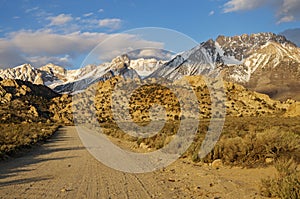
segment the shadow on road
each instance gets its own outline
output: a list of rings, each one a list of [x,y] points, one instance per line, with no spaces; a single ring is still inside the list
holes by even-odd
[[[34,165],[32,168],[31,165],[43,162],[43,164],[48,164],[49,162],[62,160],[65,159],[75,158],[77,156],[55,157],[51,157],[51,155],[58,152],[65,151],[84,150],[85,148],[80,146],[76,147],[62,147],[57,143],[62,142],[67,142],[71,139],[75,139],[72,137],[66,136],[66,131],[64,127],[62,127],[48,140],[38,145],[34,146],[19,157],[13,157],[7,160],[0,161],[0,187],[3,187],[11,185],[26,183],[48,180],[52,178],[51,176],[38,176],[27,178],[17,178],[20,174],[28,172],[35,170]],[[47,157],[46,159],[45,154]]]

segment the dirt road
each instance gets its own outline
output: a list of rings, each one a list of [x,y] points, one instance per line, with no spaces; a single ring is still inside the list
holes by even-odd
[[[207,166],[205,167],[190,163],[180,159],[168,167],[151,173],[139,174],[133,174],[120,172],[107,167],[93,158],[83,146],[74,127],[65,127],[60,129],[52,139],[40,146],[36,147],[24,156],[6,161],[0,163],[0,198],[90,198],[156,198],[261,198],[258,194],[258,185],[261,177],[264,177],[273,172],[273,168],[259,169],[254,170],[235,168],[236,169],[224,168],[215,170]]]

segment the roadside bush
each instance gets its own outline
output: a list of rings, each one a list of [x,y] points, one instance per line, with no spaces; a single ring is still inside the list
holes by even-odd
[[[285,199],[296,199],[300,198],[300,173],[298,169],[297,171],[297,163],[292,159],[282,158],[277,161],[276,161],[274,165],[277,171],[277,174],[275,178],[272,178],[262,179],[261,186],[260,190],[262,195],[268,197],[279,197]]]
[[[18,124],[1,124],[0,127],[1,128],[0,133],[0,159],[4,158],[8,155],[12,155],[21,150],[25,148],[28,148],[40,141],[42,141],[52,136],[57,129],[58,129],[59,125],[55,124],[35,123],[22,123]]]
[[[223,138],[217,143],[214,149],[203,161],[211,162],[216,159],[221,159],[225,164],[236,165],[241,165],[250,167],[255,166],[259,164],[265,164],[266,158],[273,158],[274,160],[283,157],[289,158],[293,157],[295,161],[300,162],[300,136],[292,132],[282,131],[276,128],[268,129],[260,133],[251,132],[243,137]]]

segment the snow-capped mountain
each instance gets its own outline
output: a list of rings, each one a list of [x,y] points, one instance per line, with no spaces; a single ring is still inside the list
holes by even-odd
[[[5,69],[0,69],[0,77],[4,79],[19,79],[24,81],[28,81],[35,84],[40,84],[45,85],[59,92],[70,92],[72,86],[74,82],[85,82],[84,85],[85,85],[100,79],[105,79],[109,77],[108,72],[111,72],[112,75],[120,74],[120,68],[118,68],[118,64],[124,65],[125,64],[129,72],[135,70],[134,74],[130,74],[134,77],[138,77],[138,78],[146,76],[150,74],[165,62],[154,59],[145,59],[141,58],[136,60],[129,60],[128,56],[119,56],[113,60],[109,63],[105,63],[98,65],[88,65],[82,68],[74,70],[67,70],[63,67],[55,65],[51,63],[48,64],[39,68],[36,68],[29,64],[24,64],[13,68]]]
[[[135,70],[141,77],[145,77],[148,76],[156,70],[162,65],[167,61],[165,61],[157,60],[153,58],[149,59],[139,58],[140,59],[132,60],[130,61],[130,65],[129,67]]]
[[[70,80],[64,83],[56,86],[54,90],[60,93],[70,93],[77,92],[86,88],[90,85],[96,82],[100,81],[104,81],[111,78],[115,76],[121,76],[125,78],[129,78],[132,79],[136,78],[140,79],[150,74],[163,64],[164,62],[152,58],[150,59],[144,59],[142,58],[134,60],[129,59],[128,55],[122,55],[115,58],[109,63],[105,63],[98,66],[93,66],[89,65],[83,68],[79,69],[75,71],[67,71],[67,74],[75,73],[76,74],[81,74]],[[71,77],[71,75],[68,76]]]
[[[274,42],[283,45],[289,45],[295,47],[296,47],[296,45],[289,41],[283,36],[274,34],[275,33],[257,33],[259,34],[255,34],[247,35],[249,34],[244,34],[240,36],[227,37],[223,36],[219,36],[216,40],[217,45],[219,45],[224,53],[225,56],[231,56],[240,61],[242,61],[254,52],[260,48],[264,45],[269,42]]]
[[[231,71],[226,78],[236,82],[243,83],[248,82],[252,73],[259,67],[265,67],[268,65],[275,65],[287,58],[296,60],[298,62],[300,57],[298,48],[292,43],[288,41],[285,37],[271,33],[260,33],[258,34],[246,35],[230,37],[220,36],[215,41],[211,39],[203,43],[188,51],[178,55],[173,59],[160,67],[152,74],[149,76],[154,77],[164,77],[172,79],[177,79],[185,75],[198,75],[203,74],[207,75],[213,73],[220,72],[227,67],[233,66],[235,71]],[[265,50],[268,48],[273,48],[273,50]]]
[[[40,69],[35,68],[29,64],[24,64],[14,68],[4,69],[0,69],[0,77],[4,79],[19,79],[24,81],[28,81],[35,84],[43,84],[47,85],[47,82],[53,82],[60,81],[60,79],[51,73],[49,73]]]
[[[161,77],[173,80],[179,79],[185,76],[199,75],[203,74],[207,75],[213,73],[216,67],[216,63],[215,65],[217,59],[213,56],[211,56],[207,50],[201,45],[200,45],[190,50],[178,55],[170,61],[164,64],[158,68],[158,69],[148,76],[150,78],[156,78]]]
[[[10,69],[0,70],[0,77],[18,79],[29,81],[36,84],[43,84],[48,86],[58,92],[63,93],[72,93],[73,89],[82,90],[87,86],[95,82],[105,80],[118,75],[128,78],[152,78],[163,77],[173,80],[179,79],[184,76],[205,75],[213,77],[221,74],[225,80],[242,84],[250,89],[267,94],[277,99],[284,99],[289,98],[300,99],[300,48],[282,36],[271,33],[259,33],[257,34],[236,36],[230,37],[220,36],[215,40],[212,39],[202,43],[190,50],[176,55],[174,58],[167,62],[154,59],[144,59],[130,60],[127,55],[119,56],[114,59],[110,62],[99,65],[89,65],[76,70],[67,70],[62,67],[50,64],[37,69],[28,64],[26,64]]]
[[[242,84],[247,87],[256,91],[262,92],[278,99],[291,98],[296,98],[292,93],[300,87],[300,50],[296,45],[289,41],[283,36],[278,35],[271,33],[258,33],[260,34],[245,35],[230,37],[220,36],[215,40],[209,40],[200,44],[191,50],[178,55],[173,59],[160,67],[148,77],[164,77],[172,80],[181,78],[182,76],[203,75],[211,76],[222,75],[226,80]],[[300,94],[298,98],[300,99]]]
[[[122,55],[113,59],[111,63],[105,63],[98,67],[76,80],[75,81],[67,82],[64,84],[59,85],[54,88],[54,90],[60,93],[76,93],[87,88],[89,86],[99,81],[104,81],[113,77],[117,76],[121,76],[126,79],[131,79],[140,78],[140,77],[137,72],[133,69],[129,67],[130,65],[130,60],[127,55]]]

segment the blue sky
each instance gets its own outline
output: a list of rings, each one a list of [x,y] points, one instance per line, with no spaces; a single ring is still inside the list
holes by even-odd
[[[103,46],[108,54],[119,47],[129,46],[135,49],[147,45],[151,48],[166,48],[166,44],[162,41],[147,37],[135,37],[135,32],[123,33],[134,28],[157,27],[171,29],[182,33],[199,43],[211,38],[215,39],[219,35],[231,36],[246,33],[271,32],[280,33],[288,29],[300,28],[300,0],[202,0],[180,1],[176,0],[170,1],[163,0],[159,1],[133,0],[59,0],[50,1],[24,0],[0,0],[0,68],[12,67],[24,63],[31,63],[37,67],[50,62],[70,68],[79,67],[84,58],[96,45],[112,36],[118,35],[118,43],[112,40],[110,44]],[[183,45],[182,49],[189,48],[191,44]],[[179,42],[175,38],[173,42]],[[112,51],[111,46],[114,46]]]

